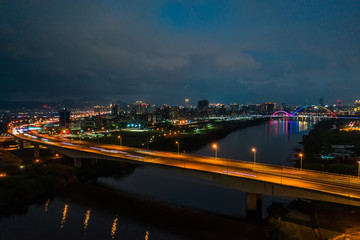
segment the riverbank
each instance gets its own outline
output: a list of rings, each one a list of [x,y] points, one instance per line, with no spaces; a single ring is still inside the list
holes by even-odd
[[[360,208],[358,207],[324,202],[314,201],[294,200],[287,204],[274,202],[268,209],[269,214],[268,223],[268,229],[271,239],[302,239],[306,240],[327,239],[339,239],[338,236],[348,237],[348,239],[356,239],[359,237],[358,230],[360,226]]]
[[[123,191],[113,190],[113,189],[86,183],[79,183],[63,190],[58,196],[72,204],[84,205],[96,212],[102,211],[112,213],[115,218],[116,213],[121,213],[121,216],[142,222],[150,227],[154,227],[163,229],[174,234],[182,239],[257,239],[261,240],[266,239],[266,227],[250,223],[245,219],[237,219],[178,206],[143,197]],[[151,230],[150,232],[150,240],[151,238]]]
[[[357,175],[357,161],[360,160],[356,157],[360,155],[360,131],[341,131],[351,120],[345,119],[332,119],[324,121],[318,123],[307,135],[303,136],[302,144],[304,147],[303,168],[322,171],[352,175]],[[300,165],[299,160],[296,166]]]
[[[60,164],[54,163],[52,164],[38,164],[31,166],[21,168],[17,171],[12,172],[9,176],[0,179],[0,212],[5,212],[14,207],[20,205],[25,205],[39,197],[52,193],[55,190],[73,183],[77,182],[74,169],[70,167]]]
[[[243,129],[249,127],[259,125],[269,120],[266,118],[258,118],[260,119],[224,121],[213,121],[202,124],[197,128],[192,131],[175,131],[164,133],[161,131],[156,131],[152,130],[148,131],[119,131],[97,139],[93,139],[90,141],[108,144],[115,144],[117,145],[121,143],[126,146],[141,148],[148,148],[152,150],[171,151],[175,152],[179,150],[181,152],[190,152],[198,149],[214,141],[216,141],[225,137],[229,134],[237,130]],[[176,143],[177,141],[179,145],[179,149]]]
[[[73,159],[59,155],[52,156],[49,149],[40,148],[40,158],[35,159],[33,156],[33,148],[29,148],[21,150],[15,150],[8,153],[15,157],[18,165],[9,165],[6,169],[6,177],[0,178],[0,212],[6,212],[11,209],[20,205],[25,206],[41,198],[46,195],[54,194],[58,190],[79,182],[84,182],[91,181],[95,182],[98,177],[114,176],[123,177],[129,175],[135,170],[136,166],[117,162],[102,161],[95,165],[91,164],[91,160],[84,159],[82,168],[78,169],[73,167]]]

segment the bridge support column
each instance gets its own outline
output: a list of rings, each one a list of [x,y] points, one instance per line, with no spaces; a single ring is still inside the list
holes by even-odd
[[[81,168],[82,166],[82,159],[80,158],[74,158],[74,167],[77,168]]]
[[[22,140],[18,140],[19,145],[18,146],[19,150],[25,149],[24,148],[24,141]]]
[[[262,196],[261,194],[247,193],[246,194],[246,217],[250,218],[255,219],[261,220],[262,216]]]
[[[40,157],[39,146],[40,145],[34,144],[34,156],[35,158],[39,158]]]

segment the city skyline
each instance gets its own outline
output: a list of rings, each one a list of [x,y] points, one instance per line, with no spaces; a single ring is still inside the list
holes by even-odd
[[[129,0],[1,0],[0,8],[0,239],[173,239],[360,239],[360,38],[360,0],[277,1],[251,0]]]
[[[301,105],[317,103],[321,97],[327,102],[335,103],[337,99],[342,99],[345,104],[351,103],[356,99],[360,73],[359,32],[359,1],[330,1],[305,2],[280,1],[275,3],[223,1],[200,1],[195,3],[178,1],[153,1],[145,3],[141,1],[93,1],[66,1],[28,1],[5,1],[1,2],[0,29],[0,45],[1,81],[3,85],[0,91],[2,101],[35,100],[55,100],[67,98],[78,98],[96,95],[127,102],[139,100],[160,104],[174,99],[171,104],[181,104],[185,98],[195,101],[206,99],[215,102],[236,102],[252,103],[269,101]]]

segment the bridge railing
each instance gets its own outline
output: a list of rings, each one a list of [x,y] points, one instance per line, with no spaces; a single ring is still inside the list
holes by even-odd
[[[174,156],[170,157],[177,161],[181,161],[186,160],[183,158],[191,158],[192,156],[198,160],[197,162],[200,163],[203,161],[204,163],[211,163],[215,165],[222,165],[218,162],[222,162],[223,166],[226,166],[226,163],[232,163],[237,164],[235,163],[245,164],[249,168],[253,168],[261,171],[261,167],[267,168],[266,170],[271,170],[277,171],[282,170],[297,171],[305,173],[311,173],[323,175],[325,177],[336,177],[337,179],[341,179],[350,183],[360,183],[360,178],[355,176],[342,174],[319,171],[308,169],[302,169],[293,167],[276,165],[272,164],[258,162],[254,163],[250,161],[225,158],[218,158],[207,156],[196,155],[190,154],[183,154],[181,153],[177,156],[181,156],[181,158],[177,158]],[[42,141],[38,139],[33,139],[29,137],[21,136],[16,136],[16,137],[25,139],[29,141],[34,142],[41,144]],[[174,154],[174,152],[163,152],[164,154],[168,153],[169,154]],[[60,146],[67,148],[75,148],[68,146]],[[97,145],[95,142],[91,144]],[[202,161],[198,161],[201,159]],[[139,150],[141,149],[136,149]],[[151,152],[153,151],[148,151]]]
[[[294,167],[277,165],[259,162],[254,163],[251,161],[241,160],[226,158],[218,158],[207,156],[188,154],[184,154],[188,156],[191,155],[199,158],[203,158],[206,157],[206,158],[215,162],[218,161],[230,162],[235,163],[240,163],[245,164],[254,168],[259,168],[259,166],[262,166],[268,168],[272,168],[275,170],[288,170],[293,171],[295,170],[303,172],[310,173],[320,174],[328,176],[334,176],[347,180],[351,179],[355,182],[359,182],[360,184],[360,178],[356,176],[352,175],[342,174],[315,170],[302,168],[302,169]]]

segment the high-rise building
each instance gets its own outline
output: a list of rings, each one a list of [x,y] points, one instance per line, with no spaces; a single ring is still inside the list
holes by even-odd
[[[142,108],[143,102],[141,101],[137,101],[135,102],[136,114],[142,114],[143,113],[143,109]]]
[[[113,116],[117,116],[119,113],[120,109],[118,104],[112,103],[110,105],[110,114]]]
[[[324,106],[324,99],[322,98],[320,98],[319,103],[320,106]]]
[[[339,100],[337,100],[337,105],[338,107],[342,107],[342,100],[337,99]]]
[[[266,113],[269,114],[275,112],[276,108],[276,103],[266,102],[264,104],[260,105],[260,110],[262,113]]]
[[[198,111],[203,111],[208,110],[209,106],[209,104],[208,100],[204,100],[206,99],[198,101]]]
[[[65,107],[62,111],[59,111],[59,125],[62,126],[68,126],[70,123],[70,113],[72,112],[68,111]]]
[[[239,104],[235,102],[234,102],[232,103],[231,103],[230,107],[231,111],[239,111]]]
[[[185,108],[189,108],[189,99],[185,99]]]

